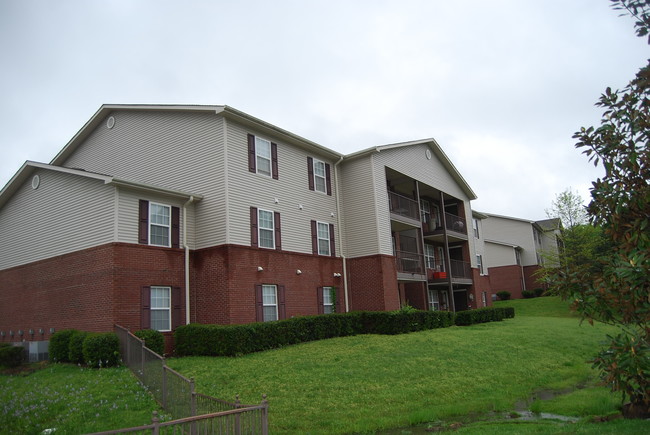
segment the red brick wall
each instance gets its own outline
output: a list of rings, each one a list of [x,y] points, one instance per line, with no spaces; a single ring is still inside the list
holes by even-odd
[[[507,291],[511,293],[511,298],[517,299],[522,297],[522,267],[517,265],[508,265],[510,266],[490,267],[488,272],[493,295],[500,291]]]
[[[427,310],[429,309],[426,297],[426,283],[422,282],[415,283],[404,283],[405,294],[406,298],[406,303],[415,308],[422,310]]]
[[[371,256],[347,259],[348,278],[351,310],[371,310],[378,311],[399,309],[400,303],[397,281],[397,272],[394,257],[382,255]]]
[[[319,256],[232,245],[194,251],[193,259],[191,291],[192,295],[191,310],[192,321],[203,323],[234,324],[248,323],[257,321],[256,316],[255,286],[261,284],[284,285],[286,317],[318,314],[317,287],[332,286],[337,287],[341,295],[339,307],[339,311],[344,311],[343,284],[342,278],[334,277],[335,273],[342,273],[342,262],[341,258]],[[263,271],[258,271],[258,267],[262,267]]]
[[[49,329],[54,327],[56,331],[73,328],[86,331],[101,332],[112,331],[115,322],[132,330],[141,329],[140,294],[142,286],[160,285],[184,287],[183,251],[178,249],[163,249],[154,247],[115,243],[88,249],[0,271],[0,280],[7,291],[0,292],[0,330],[6,332],[5,341],[11,341],[7,331],[25,330],[25,340],[33,339],[26,335],[30,328],[36,330],[33,340],[46,340],[50,338]],[[37,333],[40,328],[44,328],[45,334]]]
[[[471,308],[480,308],[484,307],[482,297],[482,293],[486,291],[486,300],[487,306],[492,306],[492,300],[491,296],[492,292],[491,284],[490,275],[481,276],[478,268],[472,268],[473,280],[473,284],[470,288],[469,293],[473,295],[474,299],[471,303]]]
[[[524,274],[526,285],[526,290],[533,290],[536,288],[545,288],[542,282],[538,281],[534,274],[541,268],[537,264],[532,266],[524,266]]]

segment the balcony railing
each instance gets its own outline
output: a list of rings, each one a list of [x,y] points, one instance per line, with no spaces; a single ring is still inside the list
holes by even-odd
[[[450,213],[445,213],[445,218],[446,226],[447,230],[456,232],[457,233],[467,234],[467,227],[465,219]]]
[[[419,209],[417,201],[390,191],[388,193],[389,196],[390,212],[415,220],[420,220],[420,216]]]
[[[472,279],[472,273],[471,264],[463,261],[451,259],[450,271],[452,280],[465,279]],[[436,261],[434,268],[428,268],[428,279],[434,281],[443,280],[443,281],[447,279],[446,272],[447,274],[447,268],[440,262]]]
[[[424,270],[423,255],[416,253],[404,251],[396,251],[396,260],[397,272],[402,273],[408,273],[424,275]]]

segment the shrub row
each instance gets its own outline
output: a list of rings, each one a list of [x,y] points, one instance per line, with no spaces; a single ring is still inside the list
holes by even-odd
[[[299,317],[273,322],[254,323],[242,325],[215,325],[193,324],[181,326],[175,330],[175,351],[180,356],[198,355],[209,356],[236,356],[309,341],[362,334],[386,334],[391,335],[447,327],[454,325],[465,325],[500,320],[514,317],[514,308],[486,308],[453,314],[449,312],[435,311],[401,310],[390,312],[353,312]]]
[[[53,362],[67,362],[81,364],[85,364],[91,367],[105,367],[118,365],[120,361],[119,344],[119,340],[116,334],[112,333],[92,333],[71,329],[56,332],[50,339],[49,348],[49,359]]]
[[[21,346],[14,346],[9,343],[0,343],[0,366],[9,367],[17,367],[21,365],[25,360],[25,349]]]
[[[150,329],[145,329],[134,332],[134,335],[145,342],[145,346],[159,355],[163,355],[164,351],[164,338],[163,334],[159,331]]]
[[[500,321],[507,318],[514,318],[515,311],[513,307],[488,307],[464,311],[456,313],[455,322],[456,326],[466,326],[474,324],[491,322],[494,321]]]

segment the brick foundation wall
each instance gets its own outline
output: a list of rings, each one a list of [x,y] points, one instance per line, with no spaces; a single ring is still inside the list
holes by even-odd
[[[255,286],[261,284],[284,285],[286,317],[318,314],[319,303],[317,296],[317,287],[333,286],[338,288],[340,297],[339,311],[344,311],[343,283],[342,278],[334,277],[334,273],[342,273],[342,258],[328,257],[307,254],[286,252],[235,245],[218,246],[193,252],[191,294],[192,292],[191,311],[192,321],[201,323],[232,324],[239,324],[257,321],[256,316]],[[258,266],[264,270],[258,272]]]
[[[359,310],[387,311],[399,309],[400,305],[395,259],[391,256],[377,255],[372,256],[347,259],[347,265],[350,301],[350,311]]]
[[[404,283],[405,302],[416,309],[425,310],[429,309],[427,300],[426,295],[426,282],[418,282],[416,283]]]
[[[469,293],[473,295],[474,299],[471,303],[471,308],[480,308],[484,307],[481,293],[486,292],[486,306],[492,306],[492,288],[490,275],[485,275],[481,276],[478,268],[472,268],[473,284],[470,288]]]
[[[489,274],[492,294],[495,294],[500,291],[507,291],[511,293],[511,298],[516,299],[522,298],[522,267],[517,265],[509,265],[511,266],[490,267],[488,273]]]
[[[531,266],[524,266],[524,274],[526,285],[526,290],[533,290],[536,288],[545,288],[544,284],[537,279],[534,275],[541,267],[537,265],[533,265]]]
[[[0,337],[3,341],[20,341],[16,331],[21,330],[26,332],[22,338],[29,341],[50,340],[50,327],[57,331],[70,328],[94,332],[104,332],[113,331],[113,325],[117,323],[133,331],[141,329],[141,307],[140,294],[142,286],[161,285],[184,288],[184,252],[180,250],[128,244],[114,243],[79,251],[0,271],[0,280],[3,284],[3,290],[0,294],[0,331],[5,331],[5,337]],[[32,338],[28,333],[31,328],[36,332]],[[9,335],[10,330],[15,332],[13,339]],[[44,334],[38,332],[42,327]]]

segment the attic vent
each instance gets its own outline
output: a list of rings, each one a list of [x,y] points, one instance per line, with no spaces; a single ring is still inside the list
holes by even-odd
[[[108,129],[112,129],[113,128],[115,124],[115,120],[113,116],[111,116],[107,119],[107,123],[106,125]]]
[[[32,187],[34,190],[38,188],[40,184],[40,179],[39,175],[34,175],[34,176],[31,183]]]

